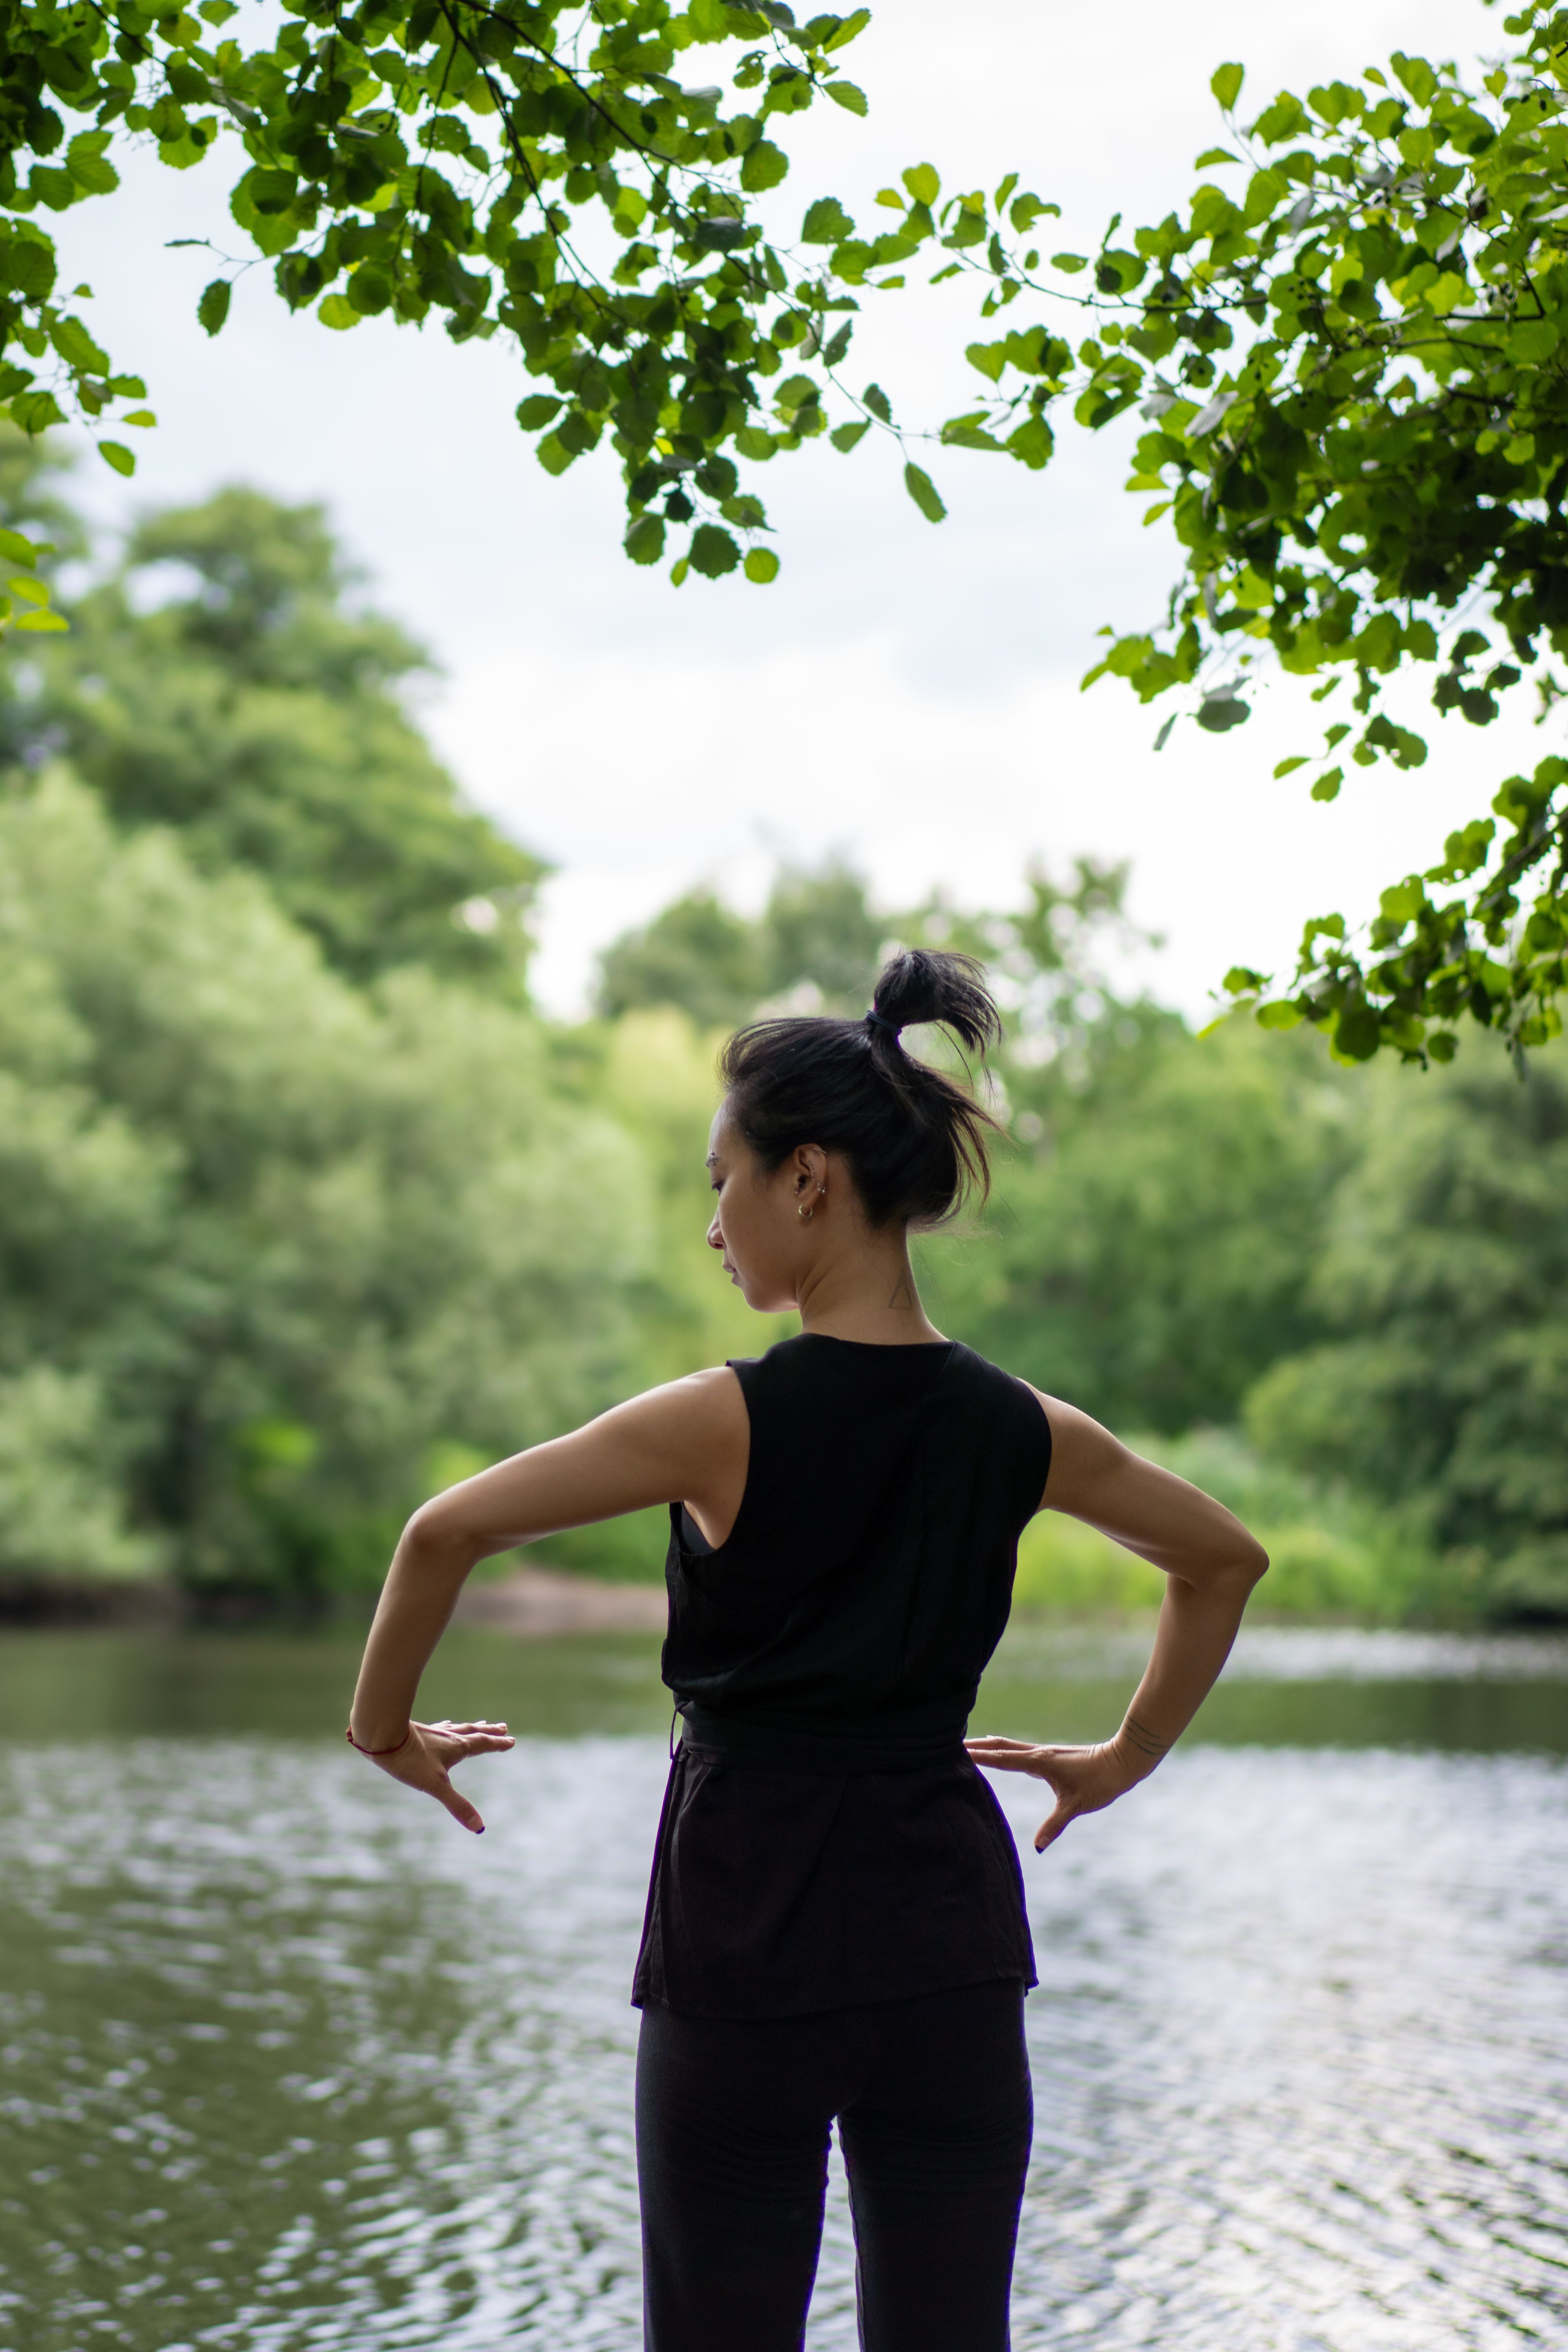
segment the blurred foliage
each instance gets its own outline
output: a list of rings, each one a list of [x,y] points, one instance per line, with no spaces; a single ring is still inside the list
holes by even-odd
[[[763,969],[754,926],[724,905],[710,889],[697,888],[672,903],[643,929],[624,934],[603,954],[597,1003],[601,1015],[611,1020],[635,1008],[662,1006],[680,1009],[700,1030],[734,1026],[746,1020],[764,992]]]
[[[999,1161],[995,1190],[980,1234],[928,1239],[918,1254],[937,1309],[988,1356],[1115,1425],[1170,1431],[1235,1418],[1247,1388],[1283,1351],[1307,1344],[1322,1328],[1307,1295],[1335,1180],[1353,1157],[1349,1106],[1325,1055],[1306,1040],[1295,1054],[1234,1024],[1200,1042],[1175,1022],[1144,1017],[1085,1071],[1004,1061],[1003,1075],[1021,1149]]]
[[[777,875],[763,916],[751,921],[724,905],[710,887],[693,890],[660,912],[650,924],[615,941],[602,956],[598,1011],[611,1020],[634,1007],[671,1006],[685,1012],[699,1028],[735,1027],[763,1010],[788,1003],[791,1010],[859,1014],[868,1008],[889,926],[870,909],[865,879],[840,859],[831,858],[816,869],[785,866]]]
[[[117,835],[88,790],[58,769],[0,804],[0,1380],[47,1366],[71,1385],[27,1406],[62,1469],[84,1449],[121,1474],[126,1519],[187,1582],[299,1587],[376,1579],[401,1517],[425,1490],[431,1448],[454,1440],[491,1457],[581,1420],[641,1377],[637,1306],[657,1281],[654,1205],[646,1158],[611,1117],[560,1097],[540,1026],[526,1013],[405,969],[363,995],[324,966],[314,945],[251,875],[201,876],[168,830]],[[53,1565],[84,1573],[107,1562],[87,1500],[80,1534],[60,1534]],[[26,1517],[0,1520],[0,1567],[21,1570],[42,1563]]]
[[[1369,1099],[1362,1152],[1336,1193],[1310,1293],[1333,1336],[1275,1365],[1250,1395],[1247,1420],[1258,1442],[1282,1459],[1353,1480],[1365,1493],[1423,1507],[1441,1547],[1468,1551],[1492,1612],[1523,1620],[1568,1615],[1568,1236],[1563,1205],[1568,1182],[1568,1074],[1555,1059],[1538,1064],[1522,1087],[1497,1055],[1420,1087],[1378,1087]]]
[[[331,963],[359,981],[412,961],[449,976],[520,993],[530,944],[526,920],[542,865],[464,806],[399,698],[403,681],[428,665],[395,624],[348,603],[352,583],[318,507],[291,508],[237,488],[191,509],[163,511],[142,520],[111,574],[64,603],[71,632],[39,646],[0,704],[0,756],[31,768],[63,755],[121,823],[177,824],[186,856],[207,873],[242,865],[266,876],[276,899],[319,940]],[[41,513],[82,544],[48,478],[52,462],[0,427],[0,519],[17,521]]]
[[[1134,1449],[1217,1497],[1256,1532],[1270,1555],[1269,1571],[1248,1610],[1253,1620],[1341,1620],[1377,1623],[1474,1616],[1479,1600],[1476,1561],[1468,1555],[1446,1556],[1434,1547],[1423,1511],[1396,1509],[1261,1454],[1236,1431],[1201,1427],[1178,1437],[1133,1433],[1127,1441]],[[1016,1596],[1021,1606],[1083,1613],[1157,1608],[1164,1587],[1161,1572],[1080,1523],[1047,1511],[1033,1520],[1021,1543]]]

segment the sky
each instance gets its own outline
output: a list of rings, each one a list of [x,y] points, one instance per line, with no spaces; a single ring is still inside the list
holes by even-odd
[[[1144,710],[1116,680],[1079,692],[1101,625],[1137,628],[1157,618],[1178,568],[1173,542],[1124,491],[1128,436],[1062,430],[1058,457],[1042,476],[982,455],[941,451],[928,460],[950,514],[932,528],[905,497],[892,449],[874,436],[848,459],[819,445],[759,470],[784,567],[773,586],[692,578],[679,590],[624,559],[622,489],[607,446],[552,481],[511,419],[529,382],[514,352],[370,320],[345,335],[285,311],[262,264],[239,279],[228,326],[209,341],[193,315],[214,257],[170,243],[203,236],[237,257],[246,244],[226,212],[239,151],[221,144],[217,158],[186,174],[131,155],[121,195],[52,221],[68,276],[95,289],[82,314],[118,363],[144,376],[159,427],[136,436],[139,471],[127,484],[88,451],[78,488],[105,525],[241,480],[289,500],[321,499],[368,580],[367,593],[430,648],[438,670],[418,689],[418,714],[470,799],[556,867],[543,895],[536,990],[548,1010],[572,1018],[589,1002],[599,949],[698,882],[754,908],[778,863],[848,857],[889,909],[941,887],[966,907],[1016,903],[1032,858],[1064,872],[1075,855],[1131,861],[1130,911],[1164,943],[1139,976],[1198,1018],[1232,962],[1288,971],[1302,920],[1333,908],[1365,917],[1382,887],[1438,856],[1446,832],[1483,808],[1500,776],[1549,748],[1526,721],[1435,727],[1424,771],[1355,770],[1336,804],[1313,804],[1302,779],[1271,781],[1278,759],[1313,749],[1322,722],[1298,680],[1265,687],[1253,722],[1220,739],[1182,723],[1159,754],[1152,744],[1169,704]],[[933,161],[949,188],[995,183],[1008,170],[1062,208],[1061,244],[1092,247],[1110,213],[1159,219],[1192,187],[1194,156],[1221,134],[1208,77],[1226,58],[1246,63],[1247,104],[1384,59],[1394,47],[1475,58],[1499,45],[1499,19],[1477,0],[1321,0],[1310,10],[1217,0],[1122,0],[1113,14],[1058,0],[887,0],[844,62],[872,101],[865,122],[826,104],[785,125],[792,173],[771,202],[786,234],[813,196],[835,193],[858,217],[906,163]],[[902,415],[938,421],[975,393],[961,349],[976,332],[975,291],[960,282],[932,294],[868,297],[851,365],[888,385]]]

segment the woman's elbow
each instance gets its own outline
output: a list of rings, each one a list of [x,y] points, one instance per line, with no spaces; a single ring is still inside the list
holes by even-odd
[[[481,1548],[450,1508],[447,1495],[437,1495],[419,1507],[406,1521],[398,1548],[399,1554],[414,1567],[429,1571],[456,1569],[465,1575],[480,1555]]]

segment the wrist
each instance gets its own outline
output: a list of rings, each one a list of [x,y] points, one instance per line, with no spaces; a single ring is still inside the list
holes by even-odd
[[[1141,1780],[1149,1776],[1167,1754],[1172,1742],[1161,1740],[1151,1727],[1129,1714],[1110,1744],[1118,1759],[1133,1779]]]
[[[357,1726],[352,1716],[344,1734],[348,1742],[359,1753],[374,1758],[387,1757],[401,1751],[412,1739],[413,1725],[407,1717],[403,1718],[401,1725],[374,1725],[368,1732]]]

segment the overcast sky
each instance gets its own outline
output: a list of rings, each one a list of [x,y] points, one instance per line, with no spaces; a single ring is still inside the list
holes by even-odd
[[[1222,740],[1180,725],[1162,754],[1151,748],[1160,721],[1111,680],[1079,695],[1100,624],[1132,628],[1155,619],[1176,568],[1172,541],[1121,491],[1128,442],[1063,429],[1061,455],[1043,477],[984,456],[940,452],[929,461],[951,511],[935,529],[906,499],[890,448],[868,443],[848,460],[819,446],[760,470],[784,568],[773,586],[690,579],[680,591],[624,560],[620,487],[608,448],[551,481],[510,419],[528,380],[507,352],[371,320],[344,335],[284,311],[263,265],[240,281],[228,327],[210,342],[193,320],[211,255],[166,247],[184,236],[242,251],[225,206],[238,149],[187,174],[133,159],[123,196],[53,221],[69,271],[96,289],[83,313],[121,364],[144,374],[160,427],[136,437],[140,471],[125,485],[89,454],[79,484],[104,520],[242,480],[289,499],[322,499],[384,606],[432,648],[442,673],[421,698],[422,716],[470,796],[560,868],[547,890],[539,992],[553,1010],[581,1009],[598,947],[699,878],[754,905],[774,861],[847,853],[891,906],[942,884],[970,905],[1016,899],[1026,862],[1089,853],[1132,860],[1132,911],[1168,943],[1149,975],[1159,993],[1199,1013],[1231,961],[1287,966],[1303,918],[1336,906],[1352,916],[1482,804],[1500,774],[1547,748],[1527,726],[1479,734],[1449,721],[1419,776],[1359,771],[1330,809],[1269,772],[1285,752],[1310,750],[1321,721],[1298,682],[1266,690],[1256,720]],[[1091,9],[1058,0],[887,0],[846,63],[872,100],[865,123],[826,105],[784,126],[794,169],[773,202],[789,230],[810,197],[833,192],[864,219],[877,187],[922,158],[960,188],[1011,171],[1063,208],[1061,243],[1084,248],[1118,208],[1131,221],[1162,217],[1191,187],[1193,157],[1220,132],[1207,79],[1225,58],[1247,63],[1248,100],[1379,61],[1394,47],[1471,58],[1496,47],[1501,27],[1478,0],[1320,0],[1310,11],[1209,0]],[[962,358],[976,299],[962,283],[937,295],[869,296],[850,367],[888,384],[904,415],[937,421],[976,386]]]

